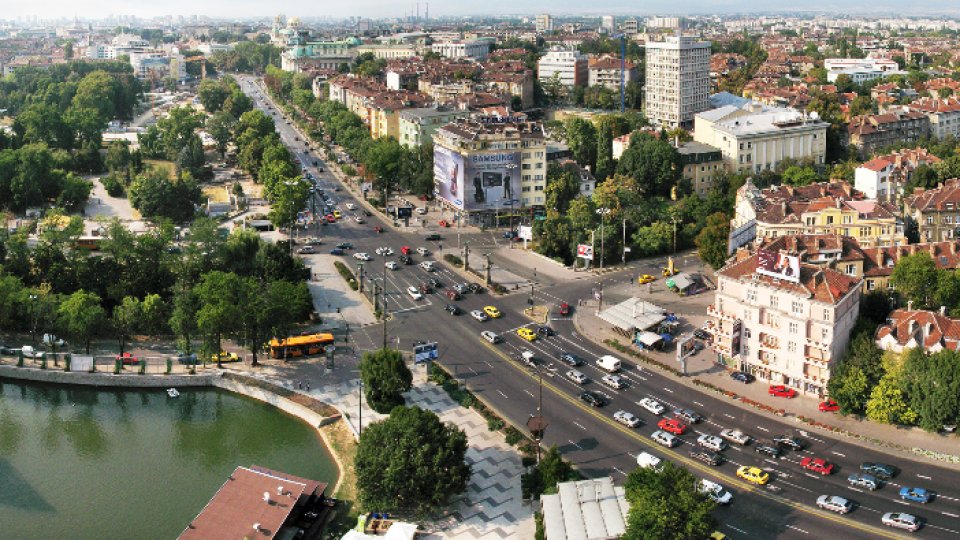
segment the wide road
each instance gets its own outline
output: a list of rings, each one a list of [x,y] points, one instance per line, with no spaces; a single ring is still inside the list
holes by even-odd
[[[374,258],[364,266],[386,285],[389,311],[393,314],[386,327],[386,340],[408,350],[417,339],[439,342],[441,363],[512,422],[522,426],[537,407],[540,394],[539,375],[543,380],[543,412],[550,422],[544,444],[555,444],[588,477],[609,475],[619,482],[636,466],[635,455],[643,450],[685,465],[698,475],[711,478],[734,491],[734,503],[716,511],[724,532],[733,538],[861,538],[890,537],[909,534],[880,526],[880,516],[886,512],[907,512],[922,517],[925,526],[915,535],[932,538],[960,538],[960,473],[926,463],[889,456],[820,434],[797,430],[796,425],[761,416],[708,394],[697,393],[674,379],[624,361],[623,375],[630,383],[619,391],[600,383],[603,373],[596,366],[596,358],[609,353],[576,333],[571,321],[554,315],[550,323],[557,334],[528,343],[515,333],[519,327],[537,328],[523,313],[529,293],[497,297],[487,294],[466,294],[461,301],[450,302],[441,294],[429,294],[417,301],[405,291],[433,276],[446,287],[465,279],[439,261],[436,272],[427,272],[415,265],[424,260],[439,260],[439,242],[426,242],[422,235],[395,232],[375,215],[362,224],[348,219],[357,212],[345,210],[348,203],[359,205],[345,189],[333,194],[334,204],[348,217],[322,229],[325,248],[346,240],[355,246],[344,258],[355,270],[358,265],[349,255],[362,251]],[[776,460],[755,453],[753,444],[725,449],[725,462],[715,468],[689,458],[699,434],[717,434],[724,428],[737,428],[762,441],[781,434],[799,437],[807,446],[801,451],[789,451]],[[669,408],[690,408],[705,418],[703,422],[690,426],[679,448],[662,448],[649,438],[660,418],[637,405],[642,398],[653,398]],[[846,477],[866,461],[888,462],[900,468],[899,474],[876,492],[863,491],[847,484]],[[293,147],[329,197],[336,181],[312,167],[314,159],[325,168],[322,157],[304,153],[300,135],[284,122],[277,122],[282,138]],[[560,299],[586,297],[592,284],[587,280],[535,291],[535,304],[556,305]],[[754,465],[767,470],[780,494],[752,486],[734,476],[737,466]],[[815,508],[815,500],[821,494],[841,495],[855,502],[855,509],[844,517]],[[557,359],[561,352],[573,353],[587,361],[577,368],[590,379],[581,386],[564,376],[570,368]],[[935,493],[935,498],[926,505],[899,500],[898,491],[902,486],[923,487]],[[414,264],[384,271],[386,260],[396,261],[402,246],[429,249],[429,256],[414,255]],[[802,469],[799,461],[807,456],[823,458],[834,464],[835,472],[825,477]],[[621,409],[641,417],[643,424],[634,430],[613,422],[612,414]],[[608,401],[603,408],[591,408],[577,398],[583,389],[595,390]],[[468,314],[487,305],[496,305],[504,316],[481,323]],[[538,368],[528,368],[517,360],[522,349],[530,349],[538,358]],[[481,330],[490,330],[503,336],[504,342],[493,346],[480,337]],[[270,103],[248,84],[242,85],[259,103]],[[465,313],[454,317],[443,308],[453,302]],[[395,255],[384,257],[376,255],[377,247],[390,247]],[[372,228],[379,223],[387,232],[378,235]]]

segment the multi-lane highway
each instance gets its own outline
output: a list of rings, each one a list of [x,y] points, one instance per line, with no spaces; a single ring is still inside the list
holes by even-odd
[[[523,314],[529,292],[499,298],[488,293],[466,295],[455,303],[438,292],[416,300],[405,290],[433,277],[446,288],[467,278],[440,262],[440,243],[449,251],[451,238],[427,243],[422,233],[396,231],[375,215],[360,223],[347,218],[322,229],[325,250],[306,258],[329,257],[328,249],[342,240],[353,244],[343,261],[357,269],[352,253],[365,252],[373,258],[363,265],[386,282],[390,320],[387,328],[389,341],[407,349],[419,339],[439,342],[441,363],[512,422],[522,427],[538,406],[541,375],[543,411],[550,424],[546,431],[545,445],[557,444],[586,476],[610,475],[620,482],[636,466],[635,455],[642,450],[686,465],[697,475],[711,478],[734,491],[733,504],[717,509],[722,531],[732,538],[866,538],[899,536],[907,533],[882,527],[879,519],[884,512],[907,512],[921,517],[925,526],[915,535],[933,538],[960,538],[960,472],[894,456],[797,428],[796,424],[754,413],[708,394],[701,394],[671,377],[623,361],[628,387],[617,390],[603,384],[595,359],[608,352],[575,331],[571,320],[553,313],[549,324],[557,333],[528,342],[517,335],[516,330],[538,326]],[[713,467],[688,457],[700,434],[718,434],[723,428],[737,428],[762,442],[780,434],[798,437],[807,445],[800,451],[787,451],[777,459],[756,454],[754,444],[724,450],[725,463]],[[281,119],[277,124],[281,136],[348,218],[356,213],[345,209],[347,203],[359,204],[346,189],[331,194],[337,180],[311,166],[316,159],[326,170],[321,157],[305,151],[301,135]],[[673,408],[690,408],[704,417],[704,421],[690,426],[680,446],[668,450],[649,439],[660,417],[670,416]],[[873,493],[851,486],[845,479],[867,461],[890,463],[901,471]],[[584,281],[534,291],[536,304],[555,306],[562,300],[586,297],[592,284]],[[752,486],[734,476],[737,466],[753,465],[768,471],[779,493]],[[854,502],[855,509],[843,517],[815,507],[816,498],[822,494],[842,496]],[[384,262],[397,260],[401,246],[428,248],[430,256],[413,255],[414,264],[384,271]],[[573,353],[586,362],[577,368],[590,379],[581,385],[564,376],[570,368],[559,360],[560,353]],[[924,504],[902,501],[897,493],[903,486],[922,487],[936,493],[933,501]],[[799,461],[808,456],[824,458],[834,464],[835,472],[827,477],[802,469]],[[613,421],[612,414],[621,409],[641,417],[642,424],[633,430]],[[598,392],[608,404],[593,409],[577,398],[585,388]],[[481,323],[468,314],[491,304],[504,316]],[[652,415],[637,404],[643,398],[653,398],[668,407],[663,416]],[[241,86],[260,104],[271,102],[246,78]],[[500,334],[504,342],[494,345],[481,339],[482,329]],[[519,360],[523,349],[533,351],[538,367],[529,367]],[[428,273],[416,264],[424,260],[437,260],[437,271]],[[367,329],[370,348],[380,343],[380,327],[371,335]],[[464,314],[456,316],[443,309],[449,303],[457,304]],[[395,254],[385,257],[375,254],[378,247],[390,247]],[[372,228],[379,224],[386,232],[378,234]],[[492,241],[490,233],[480,240]]]

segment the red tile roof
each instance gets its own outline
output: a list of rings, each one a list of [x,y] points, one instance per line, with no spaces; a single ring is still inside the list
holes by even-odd
[[[888,316],[888,324],[879,327],[875,335],[878,341],[887,336],[893,337],[899,345],[904,346],[912,339],[919,345],[925,349],[933,348],[938,344],[947,349],[957,350],[960,343],[960,320],[952,319],[937,312],[918,310],[897,309]]]
[[[956,206],[960,201],[960,179],[955,178],[946,181],[941,187],[930,189],[917,188],[912,195],[908,196],[905,201],[907,205],[922,212],[941,211],[946,209],[946,203],[953,205],[955,209],[960,207]]]
[[[861,165],[862,168],[865,168],[873,171],[878,172],[894,164],[885,158],[879,157],[872,160]]]
[[[841,273],[835,270],[801,262],[800,269],[800,278],[798,283],[756,273],[758,264],[759,254],[753,254],[742,259],[731,263],[718,271],[718,275],[729,278],[738,279],[755,276],[757,281],[778,289],[810,297],[820,302],[835,304],[841,300],[852,290],[858,288],[861,280]]]

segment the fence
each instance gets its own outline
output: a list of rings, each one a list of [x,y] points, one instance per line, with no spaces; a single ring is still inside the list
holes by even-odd
[[[10,354],[0,354],[0,363],[13,363],[20,367],[30,367],[44,369],[79,372],[94,372],[124,374],[180,374],[201,373],[205,370],[217,368],[217,363],[210,361],[206,362],[199,360],[182,362],[175,356],[141,356],[121,358],[116,355],[88,355],[68,353],[39,352],[35,355],[29,356],[22,354],[21,350],[13,349]]]

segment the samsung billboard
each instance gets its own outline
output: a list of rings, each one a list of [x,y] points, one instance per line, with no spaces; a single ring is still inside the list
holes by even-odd
[[[470,211],[493,210],[519,206],[519,190],[520,152],[500,152],[477,154],[464,156],[452,150],[435,145],[434,166],[435,194],[460,209]]]

